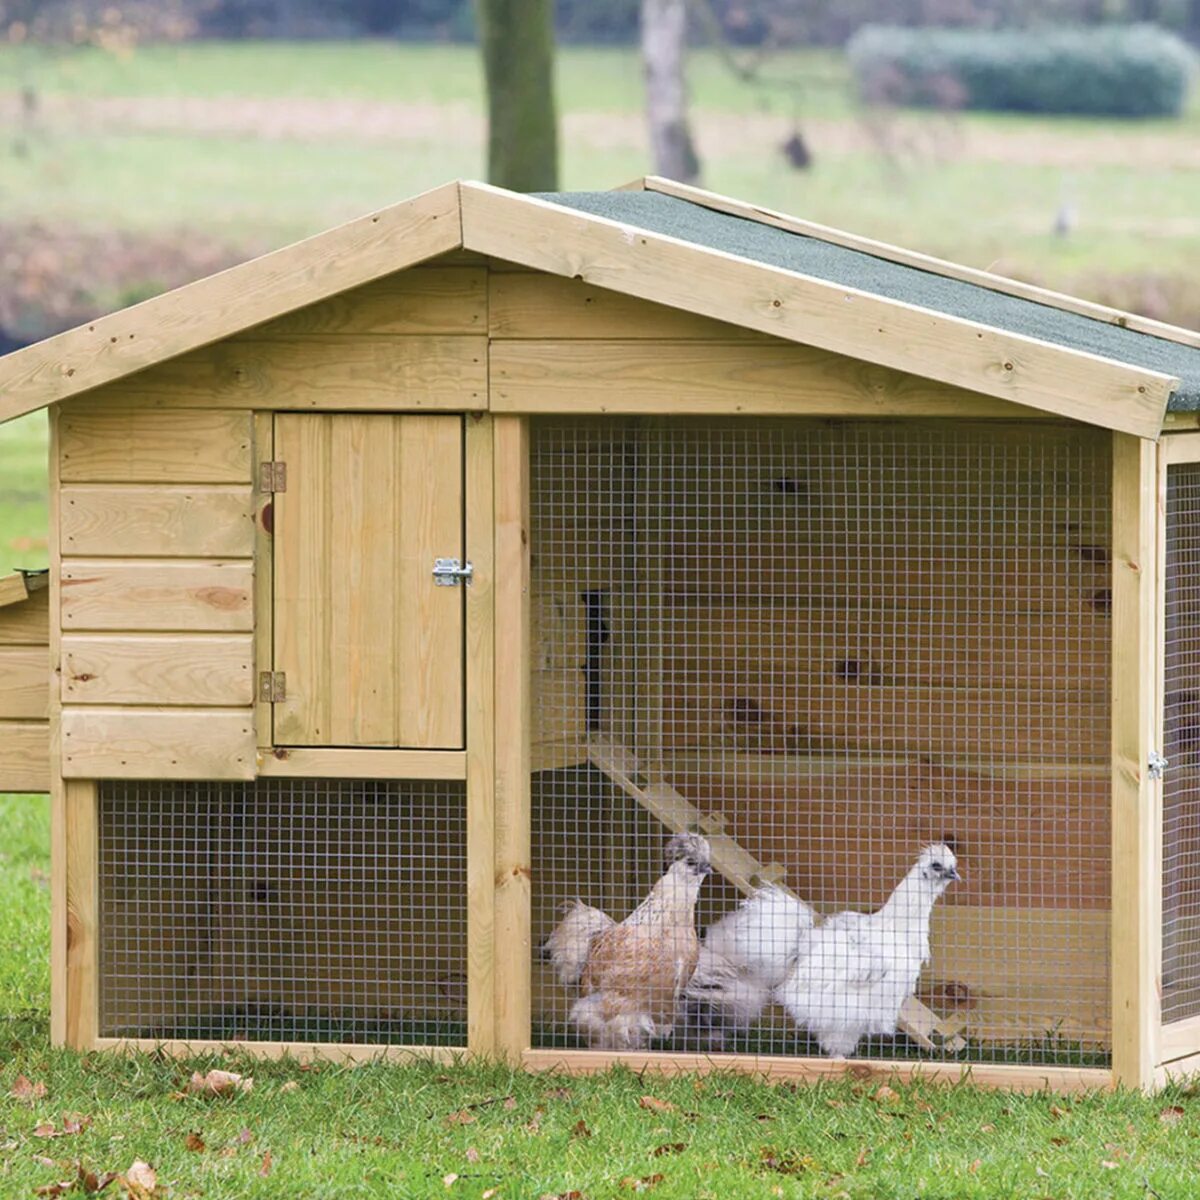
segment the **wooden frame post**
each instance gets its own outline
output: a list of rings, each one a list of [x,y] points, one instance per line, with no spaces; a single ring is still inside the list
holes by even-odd
[[[1159,666],[1162,623],[1158,571],[1162,514],[1157,443],[1117,432],[1113,442],[1112,909],[1112,1071],[1116,1083],[1145,1090],[1153,1086],[1160,1033],[1159,983],[1161,948],[1161,784],[1150,772],[1151,753],[1159,748]]]
[[[531,909],[530,618],[529,443],[528,420],[521,417],[493,417],[495,456],[496,582],[495,594],[496,644],[496,798],[495,1033],[497,1053],[516,1066],[531,1042]]]
[[[93,1048],[99,1033],[98,890],[98,842],[99,834],[97,785],[90,781],[64,781],[66,890],[65,952],[66,964],[65,1043],[75,1049],[84,1050]]]
[[[466,554],[475,574],[466,590],[466,655],[465,698],[467,845],[467,1045],[472,1055],[487,1056],[494,1054],[494,876],[494,671],[495,667],[494,602],[494,503],[492,417],[473,413],[465,416],[464,452]]]
[[[50,839],[51,843],[51,929],[50,933],[51,1041],[54,1046],[67,1045],[67,832],[65,787],[61,771],[61,568],[60,531],[59,405],[49,408],[48,471],[49,493],[48,536],[48,560],[50,568],[48,614]]]

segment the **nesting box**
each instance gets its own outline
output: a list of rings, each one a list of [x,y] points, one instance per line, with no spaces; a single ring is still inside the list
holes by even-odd
[[[666,1069],[724,1064],[801,1077],[844,1070],[775,1002],[717,1046],[663,1021],[635,1050],[596,1049],[579,1025],[576,986],[535,954],[576,898],[620,923],[655,889],[671,834],[702,834],[714,873],[680,924],[702,933],[769,884],[825,917],[880,910],[926,843],[950,842],[963,875],[931,911],[928,962],[893,1024],[861,1039],[854,1069],[972,1078],[1012,1086],[1153,1085],[1200,1062],[1200,336],[652,178],[618,192],[528,197],[456,183],[0,359],[0,419],[47,407],[52,429],[49,580],[0,580],[0,787],[51,792],[53,807],[53,1039],[79,1047],[219,1047],[348,1057],[477,1054],[583,1070],[617,1060]]]

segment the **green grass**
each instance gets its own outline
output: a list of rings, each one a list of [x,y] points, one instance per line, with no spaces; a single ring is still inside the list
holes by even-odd
[[[0,575],[16,567],[47,567],[47,425],[44,413],[38,413],[0,426]]]

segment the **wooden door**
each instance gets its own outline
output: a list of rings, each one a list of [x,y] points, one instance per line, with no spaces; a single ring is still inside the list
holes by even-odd
[[[282,695],[274,704],[274,740],[276,745],[452,749],[463,748],[464,586],[437,586],[432,572],[435,558],[464,558],[463,425],[458,416],[371,414],[279,414],[275,420],[275,461],[285,464],[286,484],[274,497],[274,670],[283,674]]]

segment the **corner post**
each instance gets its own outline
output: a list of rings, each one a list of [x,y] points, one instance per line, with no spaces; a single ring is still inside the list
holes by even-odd
[[[497,1054],[518,1065],[531,1040],[531,923],[530,601],[529,434],[527,418],[497,415],[494,419],[496,554],[495,616],[496,620],[496,828],[495,1021]]]
[[[1162,618],[1159,585],[1160,535],[1164,514],[1160,495],[1159,448],[1155,442],[1116,432],[1113,441],[1112,862],[1112,1069],[1115,1083],[1144,1090],[1153,1087],[1160,1035],[1161,877],[1162,788],[1149,770],[1150,753],[1158,748],[1160,724],[1159,666]]]

